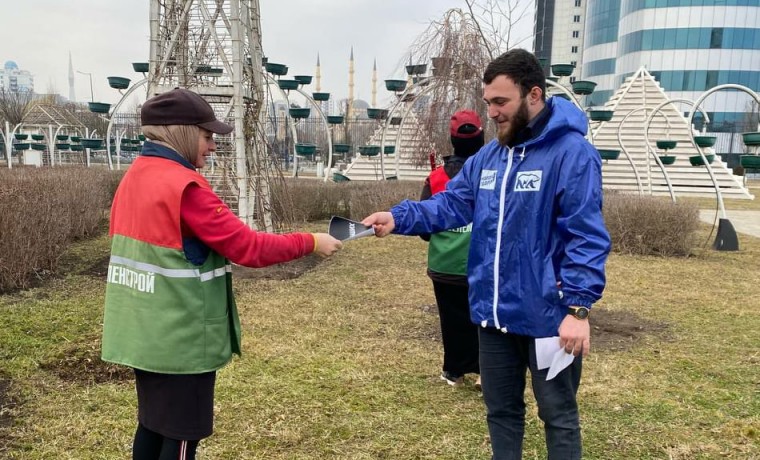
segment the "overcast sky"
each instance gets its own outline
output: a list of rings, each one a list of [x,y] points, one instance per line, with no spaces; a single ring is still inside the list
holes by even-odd
[[[378,100],[385,94],[382,79],[405,77],[400,62],[412,43],[427,27],[431,20],[440,19],[448,9],[467,7],[463,0],[260,0],[264,54],[272,61],[289,65],[289,75],[314,74],[318,52],[322,66],[322,90],[344,98],[348,92],[348,59],[353,45],[355,62],[355,97],[370,101],[373,59],[377,59],[378,75]],[[30,71],[34,77],[35,91],[39,93],[54,91],[69,97],[68,64],[70,52],[75,70],[92,74],[94,100],[115,103],[121,96],[108,86],[106,76],[123,76],[137,80],[143,77],[133,72],[131,62],[147,62],[149,55],[149,0],[0,0],[11,5],[0,14],[0,62],[15,61],[20,69]],[[76,100],[85,102],[90,100],[89,76],[76,73]],[[532,16],[524,26],[529,31],[532,24]]]

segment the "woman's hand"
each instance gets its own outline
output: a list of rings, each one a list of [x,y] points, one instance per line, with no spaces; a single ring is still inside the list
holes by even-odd
[[[315,248],[314,252],[323,257],[330,257],[343,247],[343,243],[339,240],[326,233],[314,233],[313,235],[315,239]]]

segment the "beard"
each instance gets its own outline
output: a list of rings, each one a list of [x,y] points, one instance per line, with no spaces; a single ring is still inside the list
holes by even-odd
[[[499,131],[497,135],[500,145],[505,146],[510,146],[514,143],[516,136],[529,124],[529,116],[527,100],[528,99],[524,98],[521,101],[520,107],[512,118],[507,128]]]

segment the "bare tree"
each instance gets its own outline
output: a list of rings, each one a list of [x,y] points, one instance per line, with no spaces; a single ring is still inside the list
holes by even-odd
[[[414,155],[415,165],[422,166],[428,163],[431,149],[438,155],[448,155],[451,150],[448,129],[449,116],[458,110],[467,109],[478,111],[482,119],[486,119],[485,109],[482,103],[482,73],[489,62],[510,48],[521,44],[530,37],[530,33],[519,32],[532,11],[533,2],[526,0],[465,0],[467,10],[451,9],[439,20],[433,21],[411,46],[409,54],[404,56],[403,62],[432,64],[432,76],[416,75],[412,80],[415,84],[412,91],[402,96],[413,105],[414,113],[418,119],[417,132],[413,135],[418,139],[430,139],[432,146],[420,141]],[[487,138],[494,135],[494,128],[488,124],[486,134]]]
[[[509,49],[520,45],[530,38],[531,34],[520,34],[516,29],[517,24],[524,22],[532,11],[534,2],[525,0],[465,0],[469,12],[481,37],[484,48],[488,51],[489,57],[493,59]]]
[[[11,91],[3,89],[0,92],[0,121],[8,122],[12,127],[22,122],[24,118],[32,108],[33,92],[28,90],[16,91]]]

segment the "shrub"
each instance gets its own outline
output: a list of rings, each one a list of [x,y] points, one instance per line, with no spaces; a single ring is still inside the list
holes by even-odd
[[[115,188],[122,174],[93,168],[68,168],[15,168],[11,170],[0,169],[0,292],[8,290],[28,287],[36,274],[55,271],[59,257],[69,242],[95,234],[106,216]]]
[[[294,222],[301,222],[325,220],[334,215],[359,220],[374,212],[385,210],[404,199],[418,199],[422,186],[422,181],[397,181],[336,183],[305,179],[286,180],[284,186],[272,186],[273,213],[278,216],[287,216],[287,220]]]
[[[699,227],[698,209],[695,205],[679,202],[674,203],[662,198],[624,194],[605,191],[604,210],[605,221],[612,240],[613,251],[627,254],[673,256],[687,256],[695,245],[696,231]]]

